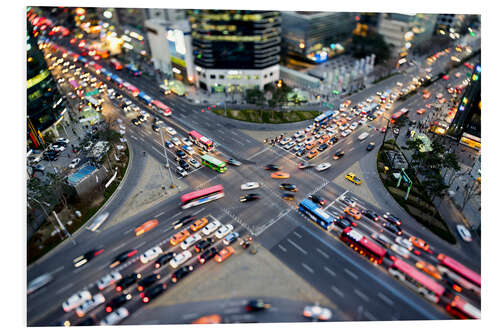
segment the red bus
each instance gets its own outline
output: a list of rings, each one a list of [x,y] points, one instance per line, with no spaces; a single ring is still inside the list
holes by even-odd
[[[113,58],[112,59],[111,57],[110,62],[113,66],[115,70],[119,70],[123,69],[123,65],[117,60]]]
[[[123,86],[132,93],[134,97],[137,97],[140,92],[140,90],[131,84],[127,82],[124,82]]]
[[[195,191],[181,196],[181,208],[185,209],[212,201],[224,197],[224,190],[223,186],[219,184],[211,187],[200,190]]]
[[[153,100],[152,103],[153,109],[154,109],[159,112],[161,112],[166,116],[171,116],[172,113],[170,108],[159,101],[157,100]]]
[[[406,108],[402,108],[402,109],[394,113],[393,114],[391,118],[391,123],[393,123],[398,119],[403,116],[408,116],[408,111],[410,111]]]
[[[92,69],[94,69],[97,74],[100,74],[102,67],[102,66],[98,64],[93,61],[90,61],[89,64],[90,65]]]
[[[193,130],[188,133],[188,135],[190,140],[197,145],[201,147],[206,151],[210,151],[214,149],[214,145],[212,141],[206,137],[197,132]]]
[[[385,249],[374,243],[358,231],[350,227],[346,227],[343,231],[340,237],[340,239],[346,243],[357,252],[369,258],[369,260],[379,264],[381,264],[384,257],[386,253]]]
[[[393,261],[392,265],[388,269],[391,274],[398,279],[408,283],[409,287],[433,302],[438,303],[445,290],[445,288],[429,276],[426,275],[413,266],[400,259],[394,257],[390,257]]]
[[[480,310],[475,307],[458,296],[455,296],[451,302],[445,306],[446,311],[452,315],[460,319],[480,319]]]
[[[481,276],[450,257],[443,254],[438,254],[437,258],[439,261],[441,266],[445,267],[450,270],[456,273],[465,279],[481,288]]]

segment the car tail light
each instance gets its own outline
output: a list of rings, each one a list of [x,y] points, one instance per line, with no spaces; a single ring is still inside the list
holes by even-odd
[[[112,310],[113,309],[109,306],[108,305],[105,309],[106,312],[110,313]]]
[[[116,289],[118,292],[122,291],[122,287],[121,286],[117,286]]]
[[[395,261],[396,259],[396,257],[392,255],[389,257],[392,261]]]
[[[415,253],[413,254],[420,255],[420,251],[416,250],[412,251]]]
[[[456,284],[453,284],[452,288],[456,291],[459,292],[463,291],[462,290],[462,288]]]
[[[144,293],[142,291],[140,294],[141,299],[142,298],[144,297]]]
[[[134,251],[129,252],[128,257],[130,257],[136,254],[137,254],[137,250],[132,250]]]
[[[177,282],[177,278],[176,277],[172,277],[172,279],[171,279],[173,283],[176,283]]]
[[[141,300],[145,303],[148,303],[149,302],[149,298],[147,297],[145,297]]]
[[[155,265],[155,268],[159,268],[160,266],[159,262],[158,264],[157,262]]]
[[[138,286],[138,291],[142,291],[144,288],[142,286]]]
[[[100,254],[105,250],[102,249],[94,253],[94,256],[96,256]]]
[[[352,221],[352,226],[356,227],[357,225],[357,223],[353,222]]]

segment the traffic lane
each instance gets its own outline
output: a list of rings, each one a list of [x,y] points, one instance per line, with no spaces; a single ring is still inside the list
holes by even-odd
[[[138,249],[138,254],[128,261],[114,269],[106,273],[101,272],[104,268],[106,270],[111,260],[105,260],[104,265],[97,268],[95,263],[94,268],[98,272],[93,272],[92,275],[87,274],[83,277],[82,273],[82,269],[77,269],[72,273],[77,273],[82,277],[79,282],[73,282],[57,291],[56,294],[64,292],[65,296],[58,299],[51,298],[50,301],[51,304],[60,304],[70,296],[80,290],[86,289],[93,291],[95,282],[111,271],[120,271],[123,277],[136,271],[147,275],[147,270],[152,268],[152,262],[146,265],[140,264],[137,257],[150,248],[157,245],[161,246],[164,251],[172,251],[181,252],[179,246],[173,247],[169,246],[169,239],[173,234],[178,232],[178,230],[174,230],[172,222],[172,217],[168,223],[163,223],[157,227],[155,231],[147,233],[138,238],[132,238],[142,242],[139,245],[131,247]],[[62,310],[59,305],[57,305],[49,309],[43,308],[44,312],[35,319],[30,322],[30,325],[50,324],[59,320],[71,318],[71,314],[65,314]],[[44,298],[41,305],[46,307],[47,298]],[[198,215],[205,209],[200,209],[193,214]],[[126,249],[124,242],[121,250]],[[72,288],[73,292],[67,291],[68,288]],[[81,268],[88,267],[87,264]],[[31,320],[30,314],[27,315]],[[166,224],[168,228],[164,228]],[[87,282],[92,281],[92,283]]]
[[[328,291],[328,297],[341,308],[349,310],[345,312],[353,314],[353,319],[386,320],[448,319],[443,310],[427,301],[403,285],[394,282],[393,278],[384,271],[384,269],[369,262],[318,227],[309,224],[296,229],[270,251],[310,282],[319,290],[323,292]],[[369,310],[374,318],[356,318],[360,305]],[[405,312],[393,313],[388,313],[387,307],[392,307],[396,310],[405,308]],[[286,251],[281,250],[279,246],[285,247]],[[331,283],[333,277],[336,283]],[[297,260],[297,258],[304,258],[304,260]],[[371,317],[365,313],[364,317]],[[345,303],[339,304],[340,300]]]
[[[263,298],[265,302],[271,305],[270,309],[258,312],[245,312],[245,306],[252,297],[247,298],[237,298],[213,301],[208,301],[192,303],[178,304],[166,307],[155,307],[151,306],[143,307],[121,323],[125,325],[135,325],[140,324],[144,325],[179,324],[190,324],[199,317],[215,314],[219,314],[222,319],[221,323],[244,323],[257,322],[261,323],[284,322],[307,322],[312,321],[302,315],[304,307],[311,304],[306,302],[282,298]],[[342,321],[343,318],[333,313],[331,321]]]

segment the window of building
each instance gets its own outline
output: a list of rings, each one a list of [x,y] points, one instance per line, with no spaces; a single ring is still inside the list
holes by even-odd
[[[219,79],[224,79],[224,75],[219,75]]]
[[[203,74],[203,78],[206,78],[206,74],[204,72]]]
[[[215,74],[211,74],[210,77],[210,79],[215,79],[216,77],[216,75]]]
[[[264,74],[264,78],[267,78],[267,74]]]
[[[272,73],[271,71],[270,76],[273,76],[273,72]]]
[[[256,80],[260,79],[259,78],[259,75],[255,75],[252,77]]]

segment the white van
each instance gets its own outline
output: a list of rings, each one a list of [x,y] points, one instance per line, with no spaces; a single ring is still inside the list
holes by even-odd
[[[358,140],[361,141],[362,141],[368,137],[369,135],[369,133],[368,132],[364,132],[358,136]]]

